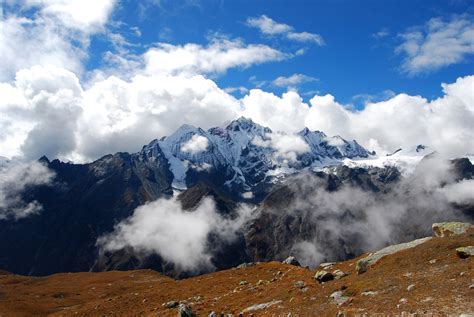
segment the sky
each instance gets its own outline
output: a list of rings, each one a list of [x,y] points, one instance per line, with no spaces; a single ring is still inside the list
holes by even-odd
[[[454,156],[474,153],[474,3],[468,0],[424,1],[241,1],[155,0],[139,1],[99,0],[11,1],[1,1],[0,24],[0,156],[36,159],[42,156],[84,162],[118,151],[136,151],[152,140],[171,133],[185,123],[207,128],[223,124],[242,115],[278,131],[293,133],[305,127],[356,140],[368,149],[383,153],[422,143]]]

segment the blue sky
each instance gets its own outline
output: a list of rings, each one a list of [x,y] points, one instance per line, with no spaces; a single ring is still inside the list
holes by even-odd
[[[290,76],[296,73],[313,77],[317,80],[301,84],[298,88],[304,99],[309,99],[316,91],[321,94],[330,93],[337,96],[337,100],[345,104],[352,103],[359,107],[369,95],[378,100],[390,96],[390,92],[423,96],[432,99],[442,95],[440,83],[453,81],[458,77],[470,74],[474,71],[473,54],[464,57],[463,61],[433,70],[427,70],[413,75],[405,73],[400,69],[405,55],[395,51],[402,41],[401,34],[413,28],[422,27],[432,18],[440,18],[448,21],[457,16],[466,16],[471,20],[474,9],[472,2],[460,0],[446,1],[345,1],[330,1],[153,1],[138,3],[134,1],[122,1],[113,15],[113,19],[128,24],[116,29],[131,42],[141,46],[133,49],[139,52],[156,42],[166,42],[174,44],[196,43],[206,45],[212,35],[217,33],[233,39],[240,38],[246,43],[263,43],[286,52],[293,53],[302,48],[306,51],[300,56],[276,63],[267,63],[247,68],[231,68],[223,75],[214,78],[221,87],[238,87],[254,88],[257,82],[265,81],[269,82],[280,76]],[[299,32],[309,32],[321,35],[326,45],[320,46],[309,43],[296,43],[281,37],[261,34],[258,29],[247,26],[247,18],[265,15],[277,22],[287,24]],[[89,68],[100,67],[103,49],[110,49],[103,37],[95,37],[91,49],[92,54],[88,64]],[[266,84],[265,89],[281,93],[288,88]],[[139,28],[142,36],[137,36],[129,30],[130,26]]]
[[[84,162],[118,151],[135,152],[153,139],[172,134],[182,123],[206,128],[221,126],[243,115],[275,131],[293,134],[305,127],[357,141],[366,148],[381,153],[390,153],[397,149],[423,144],[450,155],[474,154],[474,3],[468,0],[424,1],[341,1],[305,1],[125,0],[7,0],[0,4],[0,152],[0,156],[34,159],[43,156]]]

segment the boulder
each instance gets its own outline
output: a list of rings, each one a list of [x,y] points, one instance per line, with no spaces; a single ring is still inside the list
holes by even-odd
[[[326,282],[334,279],[334,275],[333,274],[329,272],[324,270],[319,270],[321,271],[317,271],[314,277],[314,279],[320,282]]]
[[[435,223],[432,225],[432,229],[434,236],[439,237],[447,237],[455,235],[459,235],[464,233],[468,231],[469,229],[473,227],[470,223],[456,222],[443,222],[441,223]]]
[[[178,317],[196,317],[196,314],[194,313],[189,305],[182,303],[183,304],[179,304],[178,309]]]
[[[333,293],[330,296],[336,305],[340,306],[351,301],[351,298],[343,295],[342,291],[337,291]]]
[[[296,266],[301,266],[299,262],[296,258],[297,257],[291,256],[289,256],[289,257],[285,259],[282,263]]]
[[[474,246],[467,246],[465,247],[460,247],[456,249],[457,255],[461,258],[467,258],[471,256],[474,256]]]
[[[376,263],[385,256],[393,254],[406,249],[412,248],[421,244],[431,239],[431,237],[428,237],[419,239],[410,242],[389,246],[369,255],[366,257],[358,261],[356,267],[357,274],[361,274],[367,271],[368,267]]]

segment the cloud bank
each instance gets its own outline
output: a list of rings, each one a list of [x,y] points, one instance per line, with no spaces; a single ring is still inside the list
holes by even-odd
[[[217,213],[215,203],[210,197],[204,198],[193,212],[184,210],[175,196],[170,199],[160,199],[137,208],[132,216],[118,224],[111,234],[98,238],[98,244],[102,250],[112,251],[121,249],[125,247],[131,247],[137,252],[147,254],[155,253],[160,255],[165,261],[174,263],[179,270],[190,272],[213,269],[211,249],[216,250],[216,245],[210,246],[208,240],[210,234],[216,234],[221,241],[231,242],[236,238],[236,234],[251,217],[251,210],[244,205],[237,209],[237,214],[235,218],[226,218]]]

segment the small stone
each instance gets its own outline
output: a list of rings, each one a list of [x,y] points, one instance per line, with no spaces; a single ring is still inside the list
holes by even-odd
[[[319,264],[319,267],[325,270],[330,269],[337,263],[334,262],[327,262]]]
[[[309,289],[309,287],[305,287],[301,289],[301,293],[302,291],[303,293],[308,291]]]
[[[266,281],[262,280],[260,280],[255,284],[257,285],[261,285],[266,284]]]
[[[296,281],[294,284],[295,287],[301,289],[305,287],[305,285],[304,281]]]
[[[464,259],[470,257],[470,256],[474,256],[474,246],[468,246],[464,247],[460,247],[456,249],[457,254],[460,258]]]
[[[239,282],[239,285],[246,285],[249,283],[245,280],[243,280]]]
[[[459,272],[461,273],[458,275],[463,276],[467,273],[463,272]]]
[[[320,270],[322,271],[317,271],[314,277],[314,279],[315,279],[321,283],[322,282],[326,282],[334,279],[334,275],[331,273],[324,270]]]
[[[209,313],[208,317],[217,317],[217,316],[216,312],[213,311]]]
[[[469,289],[474,289],[474,284],[471,284],[469,287]]]
[[[250,262],[246,263],[242,263],[236,267],[239,269],[250,267],[254,266],[256,264],[253,262]]]
[[[405,298],[401,298],[399,301],[400,304],[405,304],[409,301]]]
[[[289,257],[285,259],[282,263],[296,266],[301,266],[299,262],[296,258],[297,257],[291,256],[289,256]]]
[[[172,300],[174,301],[170,301],[163,304],[161,305],[169,309],[171,309],[176,307],[180,304],[178,303],[180,302]]]
[[[334,275],[334,279],[337,280],[342,278],[348,275],[349,274],[338,269],[336,270],[334,270],[332,274]]]
[[[410,284],[407,288],[407,291],[413,291],[415,289],[415,285],[414,284]]]
[[[428,262],[431,264],[435,264],[437,261],[437,259],[433,259]]]
[[[375,296],[379,293],[375,291],[364,291],[366,292],[362,292],[361,295],[364,296]]]
[[[337,304],[339,306],[343,305],[351,301],[351,298],[344,296],[343,295],[342,291],[336,291],[330,295],[330,299],[331,297],[336,305]]]
[[[190,306],[183,303],[178,305],[178,317],[196,317],[195,313],[192,310]]]

